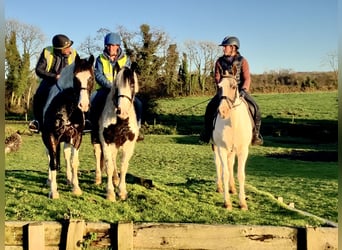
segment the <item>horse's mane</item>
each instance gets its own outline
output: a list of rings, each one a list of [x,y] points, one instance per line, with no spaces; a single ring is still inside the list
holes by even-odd
[[[129,84],[132,91],[133,96],[134,95],[139,92],[139,88],[137,76],[134,69],[127,67],[123,67],[118,73],[116,79],[115,78],[115,83],[114,85],[116,89],[121,88],[125,88]]]
[[[135,84],[134,71],[127,67],[124,67],[119,71],[117,76],[116,79],[116,86],[121,87],[127,86],[125,85],[128,83]]]

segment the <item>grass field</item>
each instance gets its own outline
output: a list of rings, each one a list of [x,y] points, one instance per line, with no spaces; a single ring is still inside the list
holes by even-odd
[[[233,197],[233,211],[229,212],[222,208],[223,196],[215,192],[215,168],[211,146],[198,144],[198,134],[175,134],[182,130],[179,124],[190,123],[201,118],[207,97],[202,97],[161,100],[158,106],[158,114],[155,121],[155,126],[162,124],[169,125],[174,134],[168,135],[147,134],[144,141],[137,144],[135,153],[130,163],[128,182],[128,200],[111,203],[105,199],[105,183],[98,186],[93,185],[94,173],[94,159],[90,137],[86,133],[80,152],[80,185],[84,192],[81,197],[74,197],[65,182],[64,163],[58,177],[58,182],[61,196],[59,200],[51,200],[46,197],[49,190],[46,185],[47,171],[47,161],[40,135],[22,134],[23,144],[19,151],[6,155],[6,178],[5,182],[6,202],[5,212],[6,220],[59,220],[71,218],[80,218],[90,221],[116,222],[121,221],[148,222],[178,222],[261,225],[300,226],[322,226],[322,221],[293,212],[275,199],[280,195],[286,204],[294,201],[295,207],[336,223],[338,214],[337,203],[338,197],[337,164],[336,160],[313,161],[293,159],[286,157],[275,157],[281,155],[290,155],[295,150],[302,152],[336,152],[338,142],[328,143],[313,143],[308,139],[266,135],[264,147],[251,147],[246,169],[246,191],[249,209],[246,213],[239,210],[237,196]],[[292,124],[300,120],[337,121],[337,92],[321,93],[274,95],[258,95],[256,98],[263,111],[263,117],[272,117],[272,119],[288,119]],[[148,188],[134,182],[133,175],[153,180],[154,188]],[[27,125],[18,125],[6,124],[6,134],[18,130],[25,131]]]

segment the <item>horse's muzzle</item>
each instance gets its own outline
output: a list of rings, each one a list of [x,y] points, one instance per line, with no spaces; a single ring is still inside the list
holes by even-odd
[[[119,115],[121,114],[121,109],[119,108],[117,108],[116,114]]]

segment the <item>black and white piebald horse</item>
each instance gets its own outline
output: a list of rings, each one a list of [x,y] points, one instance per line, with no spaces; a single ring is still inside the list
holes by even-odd
[[[42,133],[42,138],[47,150],[49,158],[49,174],[48,183],[50,183],[50,188],[49,197],[53,199],[59,198],[56,179],[57,171],[60,167],[60,148],[61,142],[64,142],[64,155],[66,162],[66,168],[67,182],[72,185],[73,194],[78,195],[82,194],[78,181],[78,170],[79,164],[78,153],[82,140],[82,134],[85,123],[85,119],[84,112],[88,112],[90,105],[90,95],[94,85],[94,56],[92,55],[88,58],[82,59],[77,55],[74,62],[63,69],[57,84],[52,87],[44,110]]]
[[[111,201],[116,201],[114,186],[118,186],[118,191],[119,197],[123,200],[127,199],[126,180],[126,176],[130,160],[133,154],[137,138],[139,134],[139,129],[133,102],[135,95],[139,89],[137,76],[134,69],[123,67],[118,73],[110,91],[106,98],[103,110],[96,110],[101,113],[98,123],[99,131],[91,131],[99,137],[97,141],[101,143],[94,143],[94,150],[96,161],[96,178],[95,183],[100,185],[102,177],[101,174],[103,165],[107,168],[107,199]],[[116,162],[119,149],[122,150],[121,158],[120,175],[117,169]]]

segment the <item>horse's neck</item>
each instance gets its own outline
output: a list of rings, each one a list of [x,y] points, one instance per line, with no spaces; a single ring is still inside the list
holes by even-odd
[[[44,115],[47,108],[50,104],[53,99],[61,90],[71,87],[73,87],[73,75],[74,63],[72,64],[67,66],[62,70],[61,75],[56,84],[52,86],[49,92],[49,95],[43,111],[43,113]]]
[[[233,127],[245,127],[245,125],[244,124],[252,122],[250,120],[250,118],[247,104],[240,98],[237,98],[233,105],[234,105],[234,107],[231,111],[230,114],[230,118],[232,126]]]
[[[73,81],[74,73],[73,75],[74,66],[74,62],[73,64],[66,66],[62,71],[57,83],[58,85],[61,89],[65,89],[68,88],[73,87]]]

